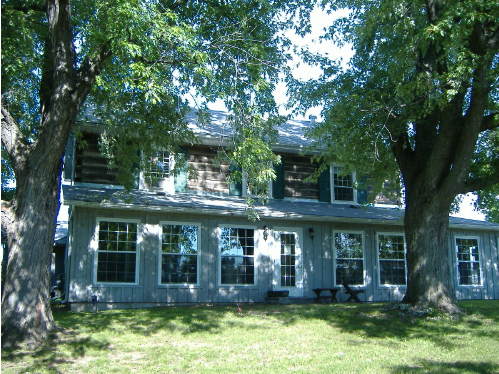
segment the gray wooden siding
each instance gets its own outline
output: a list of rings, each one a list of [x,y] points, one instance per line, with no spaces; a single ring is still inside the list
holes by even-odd
[[[119,306],[163,305],[169,303],[232,303],[263,302],[270,287],[272,278],[272,263],[270,257],[270,246],[261,239],[256,255],[258,264],[256,286],[219,286],[218,227],[226,224],[252,226],[260,230],[267,225],[271,230],[275,227],[301,228],[303,233],[303,270],[304,298],[314,298],[313,287],[334,287],[334,255],[332,245],[332,230],[363,231],[365,242],[364,264],[365,274],[365,294],[359,295],[363,301],[400,301],[405,293],[405,287],[381,287],[379,281],[376,235],[380,232],[403,233],[403,227],[373,225],[283,220],[264,220],[254,223],[242,218],[176,214],[146,213],[110,210],[95,210],[77,207],[73,213],[71,224],[69,256],[68,260],[69,302],[74,304],[85,303],[89,307],[92,295],[97,295],[99,302],[114,303]],[[498,250],[497,245],[499,234],[492,232],[452,231],[449,240],[449,259],[458,299],[499,299]],[[90,245],[97,218],[132,218],[141,220],[143,234],[140,252],[138,285],[93,284],[94,254]],[[158,284],[159,239],[157,235],[157,227],[160,221],[172,221],[200,223],[201,237],[199,248],[201,257],[198,286],[167,286]],[[481,259],[483,287],[457,287],[457,269],[454,242],[456,236],[475,236],[480,238]],[[347,297],[343,289],[338,295],[339,301],[345,301]],[[316,235],[313,239],[309,236],[309,228],[313,228]]]

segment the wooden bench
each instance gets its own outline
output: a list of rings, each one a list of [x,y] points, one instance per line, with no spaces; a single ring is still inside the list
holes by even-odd
[[[312,290],[316,295],[316,300],[314,301],[318,303],[325,299],[331,298],[331,301],[339,301],[336,299],[336,295],[341,289],[339,288],[317,288]],[[321,296],[322,291],[329,291],[331,294],[331,296]]]
[[[365,290],[359,289],[354,289],[356,290],[351,289],[349,285],[346,282],[344,278],[342,278],[342,283],[346,291],[347,292],[345,293],[350,295],[346,302],[353,300],[359,303],[361,303],[361,301],[358,297],[357,295],[365,292]]]

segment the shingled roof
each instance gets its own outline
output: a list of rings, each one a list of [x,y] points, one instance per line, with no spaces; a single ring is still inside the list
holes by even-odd
[[[209,114],[212,122],[203,125],[199,123],[197,115],[197,110],[193,108],[184,119],[188,122],[188,127],[206,144],[218,144],[229,138],[233,135],[233,129],[226,119],[229,113],[221,111],[210,110]],[[277,127],[278,133],[278,146],[300,149],[313,143],[312,141],[304,135],[304,131],[312,125],[311,121],[292,119]],[[86,108],[80,116],[79,124],[98,128],[100,120],[94,114],[90,108]]]
[[[136,211],[174,212],[193,213],[203,215],[233,216],[248,217],[247,206],[244,199],[228,196],[214,196],[202,194],[176,194],[172,195],[144,190],[135,190],[128,192],[123,190],[73,186],[67,186],[62,187],[65,205],[110,209],[120,209]],[[257,203],[255,209],[262,219],[281,219],[338,222],[381,224],[399,226],[403,226],[404,210],[395,208],[375,207],[361,207],[357,205],[281,200],[272,200],[264,205]],[[450,217],[450,227],[454,229],[467,229],[499,231],[499,224],[487,222],[454,217]]]

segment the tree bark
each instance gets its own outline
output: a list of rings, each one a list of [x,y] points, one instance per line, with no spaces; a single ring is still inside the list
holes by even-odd
[[[413,198],[409,197],[405,212],[405,228],[407,247],[407,266],[408,270],[407,289],[403,302],[410,303],[418,309],[435,308],[450,313],[456,313],[460,310],[456,305],[456,296],[453,284],[449,248],[449,216],[450,202],[444,203],[437,197],[425,201],[418,195]]]
[[[71,22],[71,6],[69,0],[54,0],[46,2],[47,22],[49,31],[44,56],[46,63],[42,72],[40,91],[40,102],[41,122],[37,130],[37,139],[29,143],[23,136],[6,103],[2,102],[2,142],[11,160],[16,179],[16,193],[11,203],[2,203],[2,227],[7,237],[8,256],[2,300],[2,346],[12,346],[23,341],[37,343],[43,341],[51,330],[56,327],[51,313],[49,292],[50,282],[49,271],[57,216],[59,209],[61,166],[66,143],[77,116],[78,111],[88,94],[104,60],[111,54],[107,47],[102,47],[99,56],[93,60],[85,60],[77,72]]]
[[[50,277],[49,271],[57,213],[59,208],[59,187],[60,161],[56,168],[53,162],[39,169],[29,177],[27,182],[17,187],[15,205],[2,207],[4,216],[9,217],[10,223],[3,226],[7,234],[7,244],[9,251],[4,289],[2,296],[2,346],[10,346],[23,341],[35,343],[42,341],[55,326],[50,307],[49,287]]]

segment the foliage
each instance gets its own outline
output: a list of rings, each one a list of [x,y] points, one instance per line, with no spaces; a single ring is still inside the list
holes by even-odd
[[[201,123],[206,123],[206,103],[222,98],[237,120],[230,121],[238,132],[248,137],[238,136],[234,137],[234,147],[255,134],[254,144],[268,160],[269,141],[275,138],[272,134],[278,112],[272,95],[280,71],[289,57],[285,52],[290,42],[277,32],[286,27],[289,14],[293,14],[299,2],[287,1],[236,0],[224,2],[198,1],[121,1],[75,1],[72,5],[73,38],[78,72],[100,63],[98,73],[91,82],[92,89],[79,116],[80,121],[88,124],[98,122],[107,129],[101,143],[113,167],[119,170],[120,182],[129,187],[133,186],[134,175],[142,157],[149,157],[160,148],[175,153],[179,145],[192,143],[194,139],[185,119],[190,110],[187,96],[194,96]],[[46,50],[47,26],[43,3],[34,0],[22,3],[16,0],[4,0],[2,6],[2,98],[18,122],[26,137],[33,141],[37,139],[43,95],[49,95],[50,85],[44,70],[50,62],[50,51]],[[252,126],[257,122],[261,123],[257,131],[243,130],[245,126]],[[271,177],[273,172],[265,168],[265,178]]]
[[[462,301],[461,306],[466,313],[458,318],[451,318],[435,311],[428,311],[424,316],[416,315],[406,306],[379,303],[357,304],[325,304],[279,305],[245,304],[234,305],[218,306],[199,306],[105,311],[97,313],[78,313],[56,308],[54,314],[57,322],[65,331],[56,335],[41,349],[34,351],[18,350],[2,351],[2,373],[35,372],[39,373],[60,372],[88,373],[137,372],[243,373],[249,371],[263,373],[318,372],[371,373],[420,373],[435,372],[458,373],[485,373],[499,370],[498,350],[499,320],[497,300]]]
[[[346,69],[342,69],[338,61],[306,52],[302,54],[303,61],[322,67],[323,73],[319,79],[307,82],[287,81],[293,95],[292,103],[302,110],[318,105],[323,106],[323,120],[309,134],[316,142],[314,148],[325,150],[319,157],[327,163],[339,163],[350,169],[373,176],[377,182],[376,189],[380,190],[385,180],[412,182],[412,176],[404,166],[411,156],[417,154],[412,165],[425,164],[428,179],[438,185],[451,173],[463,173],[465,177],[453,185],[453,195],[474,191],[491,191],[487,199],[484,194],[479,208],[497,209],[496,187],[499,182],[497,130],[499,123],[499,80],[499,44],[497,32],[499,13],[499,3],[486,1],[462,2],[458,1],[440,2],[376,0],[365,3],[348,0],[322,3],[331,11],[343,8],[350,8],[350,15],[335,21],[326,32],[323,38],[341,45],[352,45],[355,53]],[[476,145],[473,160],[464,156],[464,149],[456,142],[459,136],[470,139]],[[473,115],[482,125],[479,130],[471,130],[470,119]],[[473,113],[479,107],[478,114]]]
[[[2,0],[2,64],[1,68],[2,152],[2,173],[11,166],[16,184],[15,196],[10,203],[2,202],[2,227],[7,232],[9,257],[2,297],[2,346],[27,338],[40,342],[54,326],[48,302],[48,269],[59,202],[61,162],[70,132],[86,131],[103,132],[100,145],[108,157],[110,166],[118,169],[118,181],[129,189],[135,185],[135,173],[143,159],[150,159],[159,150],[181,154],[179,147],[195,141],[185,119],[190,109],[185,95],[194,95],[198,103],[200,120],[206,118],[206,104],[220,97],[234,114],[234,152],[228,156],[248,154],[248,145],[239,143],[249,141],[260,156],[248,160],[259,160],[270,155],[272,135],[271,126],[276,121],[277,111],[271,92],[287,59],[285,51],[290,43],[278,33],[286,24],[286,15],[293,13],[300,1],[231,0],[222,2],[207,0],[115,0],[111,1],[65,0]],[[265,162],[264,177],[272,176],[274,159]],[[185,166],[180,155],[176,160],[174,174]],[[250,165],[249,176],[257,175],[257,165]],[[78,117],[81,127],[75,126]]]

